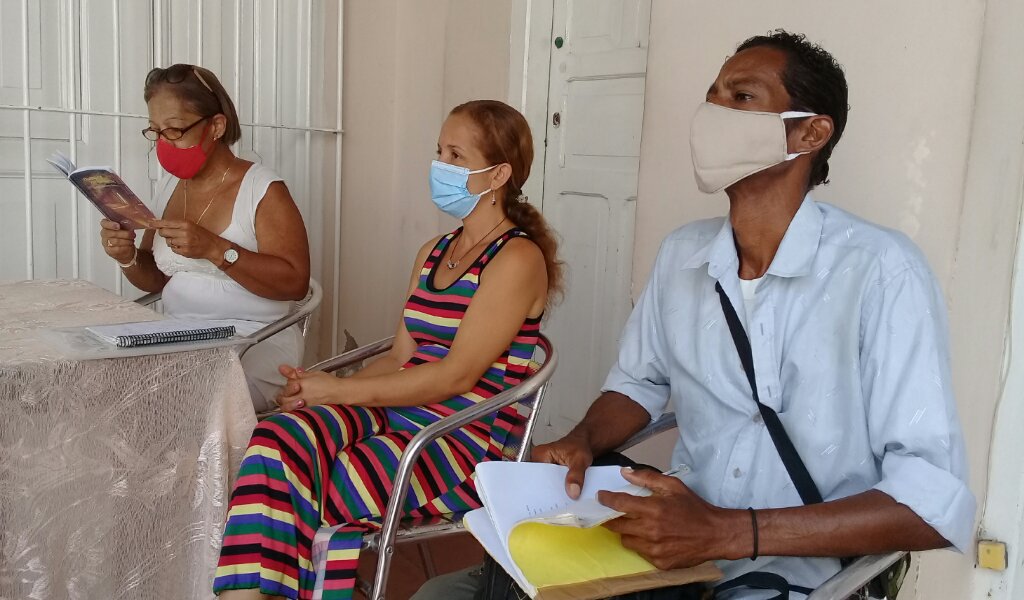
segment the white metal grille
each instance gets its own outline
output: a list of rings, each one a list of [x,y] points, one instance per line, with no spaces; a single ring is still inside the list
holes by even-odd
[[[98,214],[44,162],[56,149],[66,153],[78,164],[112,166],[150,204],[159,179],[166,176],[157,165],[151,143],[138,134],[148,123],[141,88],[149,68],[180,62],[200,64],[214,70],[233,96],[243,125],[243,139],[234,147],[237,155],[272,166],[285,180],[306,221],[311,243],[314,276],[333,283],[334,311],[337,315],[341,185],[342,3],[323,0],[0,0],[0,223],[6,233],[0,237],[0,279],[81,277],[125,295],[138,294],[98,247]],[[328,214],[333,214],[333,228],[321,226]],[[332,332],[332,348],[337,348],[337,331]]]

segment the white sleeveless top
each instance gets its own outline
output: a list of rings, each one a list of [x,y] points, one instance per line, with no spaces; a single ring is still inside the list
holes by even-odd
[[[153,245],[153,254],[157,267],[170,278],[163,289],[162,298],[165,314],[172,317],[208,320],[239,320],[253,322],[251,327],[240,327],[253,331],[288,314],[291,308],[291,302],[272,300],[258,296],[247,290],[206,259],[190,259],[172,252],[162,237],[156,234]],[[257,209],[271,183],[282,180],[272,169],[259,164],[253,164],[244,175],[234,205],[230,223],[220,235],[240,247],[255,252],[259,250],[255,229],[255,217]],[[157,193],[158,215],[163,213],[179,179],[171,176]],[[180,218],[179,214],[169,218]],[[252,331],[238,331],[244,334]]]

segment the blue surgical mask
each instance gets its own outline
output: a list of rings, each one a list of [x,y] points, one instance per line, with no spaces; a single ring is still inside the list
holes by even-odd
[[[430,177],[430,185],[433,201],[438,208],[447,214],[458,219],[463,219],[471,213],[478,203],[482,196],[493,190],[489,189],[477,194],[470,193],[467,187],[469,175],[488,171],[494,169],[497,165],[473,171],[466,168],[435,160],[431,164]]]

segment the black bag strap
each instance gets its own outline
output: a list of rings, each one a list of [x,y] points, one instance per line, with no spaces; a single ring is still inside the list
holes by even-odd
[[[748,337],[730,300],[719,282],[715,282],[715,289],[719,297],[722,308],[742,365],[752,391],[752,395],[775,447],[804,504],[809,505],[823,502],[822,496],[784,428],[775,410],[760,402],[755,376],[751,346]],[[811,589],[790,585],[786,582],[786,587],[779,586],[779,580],[785,581],[780,575],[763,572],[753,572],[717,586],[716,592],[741,586],[775,590],[781,593],[770,600],[787,600],[789,590],[809,594]],[[846,566],[850,559],[840,559],[842,566]]]
[[[755,376],[750,342],[731,302],[720,283],[716,282],[715,288],[720,300],[722,308],[741,362],[752,390],[753,398],[757,405],[764,423],[788,473],[805,505],[814,504],[823,502],[823,498],[785,430],[775,410],[760,402]]]
[[[716,594],[736,588],[742,587],[779,592],[778,595],[772,597],[768,600],[788,600],[790,590],[808,595],[814,591],[810,588],[792,585],[782,576],[772,572],[749,572],[715,587]]]

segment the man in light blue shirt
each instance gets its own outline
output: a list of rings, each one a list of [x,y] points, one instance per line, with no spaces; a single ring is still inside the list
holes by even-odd
[[[728,580],[753,571],[776,572],[797,588],[814,588],[839,570],[839,557],[952,546],[963,553],[971,547],[975,501],[967,486],[967,460],[950,381],[948,341],[943,296],[922,254],[907,237],[813,200],[808,190],[826,181],[829,156],[846,123],[845,75],[829,53],[793,34],[778,32],[746,41],[723,67],[694,118],[691,141],[696,178],[702,191],[725,189],[731,203],[728,217],[686,224],[665,238],[647,285],[626,326],[617,361],[585,419],[565,438],[537,448],[533,459],[569,465],[567,491],[574,497],[593,457],[612,450],[664,412],[673,410],[680,429],[672,461],[694,469],[684,480],[638,470],[626,477],[655,491],[648,499],[603,492],[600,501],[627,514],[607,526],[622,534],[623,543],[664,569],[717,560]],[[741,317],[750,344],[759,401],[774,410],[825,502],[805,506],[766,428],[727,324],[716,283]],[[718,594],[720,598],[772,598],[774,592],[741,588]]]
[[[731,205],[728,217],[686,224],[665,238],[648,282],[622,334],[617,362],[583,421],[563,439],[536,448],[533,459],[568,465],[567,493],[578,496],[585,468],[667,411],[674,411],[679,433],[671,462],[693,469],[681,480],[649,471],[626,472],[626,478],[655,491],[646,499],[603,491],[598,499],[626,515],[606,525],[621,534],[623,543],[665,570],[716,560],[729,581],[755,571],[779,574],[789,583],[792,598],[799,598],[840,570],[839,557],[950,547],[964,553],[971,547],[975,501],[967,486],[967,462],[950,379],[948,339],[942,294],[922,254],[907,237],[812,199],[810,189],[827,181],[828,160],[847,123],[847,88],[844,73],[831,55],[799,36],[780,31],[745,41],[725,63],[693,120],[691,142],[696,179],[703,192],[726,191]],[[824,502],[804,504],[764,421],[774,410]],[[749,341],[758,405],[725,316],[726,300],[735,311]],[[775,591],[744,586],[718,592],[716,599],[780,598]]]

